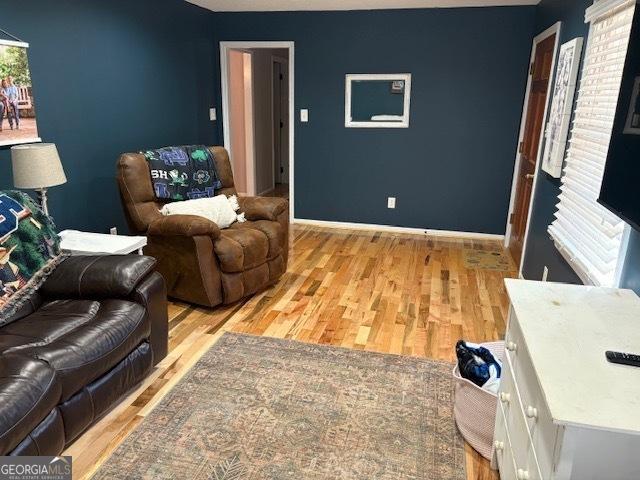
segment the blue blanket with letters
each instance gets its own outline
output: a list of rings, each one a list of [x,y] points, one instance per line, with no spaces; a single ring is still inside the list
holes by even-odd
[[[147,160],[156,198],[162,200],[183,200],[215,196],[215,190],[219,189],[222,185],[217,172],[213,155],[207,147],[200,145],[168,147],[142,152]]]

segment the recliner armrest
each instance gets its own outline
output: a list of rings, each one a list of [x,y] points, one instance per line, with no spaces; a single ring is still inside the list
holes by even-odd
[[[277,197],[239,197],[238,201],[241,208],[241,212],[245,212],[245,218],[250,221],[261,220],[267,220],[276,221],[278,216],[287,210],[288,206],[288,202],[286,199]]]
[[[195,215],[180,215],[169,215],[158,218],[151,223],[148,229],[148,235],[175,236],[194,236],[203,235],[210,236],[215,239],[220,235],[220,229],[215,223],[206,218]]]
[[[39,291],[46,297],[55,298],[124,298],[130,296],[138,284],[154,270],[157,261],[152,257],[136,255],[99,255],[97,256],[70,256],[57,266],[47,279]]]

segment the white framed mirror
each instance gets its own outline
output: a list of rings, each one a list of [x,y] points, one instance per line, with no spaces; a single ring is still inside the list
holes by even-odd
[[[408,128],[409,122],[411,83],[411,74],[347,74],[345,89],[345,127],[350,128]]]

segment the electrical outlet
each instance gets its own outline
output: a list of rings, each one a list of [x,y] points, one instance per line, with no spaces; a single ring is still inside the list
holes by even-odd
[[[119,234],[117,232],[117,227],[113,226],[115,227],[110,228],[110,233],[111,235],[115,235]]]
[[[215,121],[217,118],[216,108],[211,108],[209,109],[210,121]]]
[[[300,121],[303,122],[308,122],[309,120],[309,113],[308,109],[301,109],[300,112]]]
[[[396,205],[396,198],[394,197],[388,197],[387,206],[387,208],[391,209],[395,209]]]
[[[545,282],[547,281],[549,271],[547,266],[544,266],[543,271],[542,277],[542,281]]]

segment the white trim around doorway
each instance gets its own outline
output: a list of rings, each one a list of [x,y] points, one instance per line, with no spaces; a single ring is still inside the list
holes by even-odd
[[[522,277],[522,270],[526,252],[533,207],[540,167],[540,161],[542,154],[544,142],[544,134],[548,118],[548,110],[553,89],[553,80],[555,77],[555,69],[558,49],[560,44],[561,22],[556,22],[533,39],[532,47],[529,65],[534,62],[537,45],[544,40],[554,34],[556,35],[548,88],[545,102],[544,117],[539,143],[531,196],[527,217],[527,221],[523,243],[523,248],[519,268],[519,276]],[[532,80],[531,75],[527,74],[527,83],[523,107],[515,160],[511,191],[509,208],[507,216],[504,243],[505,248],[508,248],[510,240],[512,227],[510,219],[514,211],[516,198],[518,180],[517,176],[520,168],[521,158],[519,147],[524,138],[530,93],[532,85]]]
[[[227,114],[229,108],[228,65],[228,50],[233,49],[257,49],[261,48],[270,49],[288,49],[289,77],[289,213],[290,221],[293,221],[294,215],[294,156],[295,148],[294,144],[295,118],[294,114],[295,100],[294,92],[295,78],[294,49],[295,45],[293,41],[220,41],[220,61],[222,104],[222,112],[224,146],[232,156],[229,128],[229,119]]]

